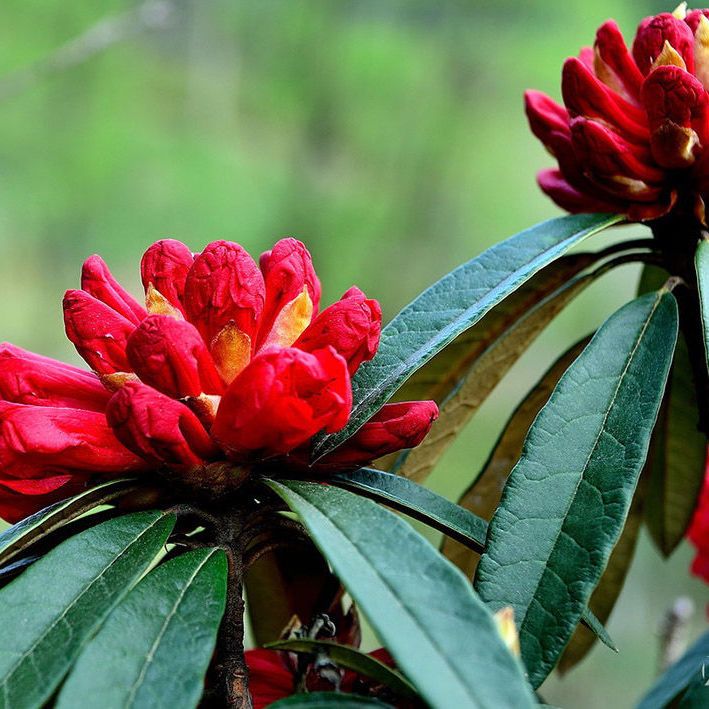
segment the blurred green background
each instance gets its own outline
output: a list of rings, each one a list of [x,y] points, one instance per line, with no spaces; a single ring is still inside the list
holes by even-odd
[[[63,290],[77,285],[82,259],[98,251],[124,283],[138,292],[138,260],[153,240],[168,236],[182,239],[196,251],[215,238],[235,239],[257,254],[285,234],[300,237],[312,249],[328,302],[355,283],[381,301],[387,318],[436,278],[498,240],[559,212],[535,187],[534,172],[551,161],[527,129],[520,98],[525,87],[537,87],[558,97],[561,62],[592,41],[597,25],[613,15],[629,37],[642,15],[673,9],[655,2],[499,0],[494,3],[471,0],[160,0],[143,4],[105,0],[2,0],[0,16],[0,338],[55,357],[78,360],[62,333],[61,302]],[[549,703],[569,708],[628,707],[654,677],[659,619],[678,594],[693,595],[697,608],[691,634],[704,629],[707,588],[687,574],[691,550],[683,547],[668,564],[660,559],[644,538],[629,582],[609,626],[622,654],[599,648],[572,674],[549,680],[541,692]],[[431,480],[433,488],[455,498],[481,466],[506,416],[557,354],[592,329],[633,293],[638,270],[632,267],[613,273],[580,298],[538,341],[477,416]]]

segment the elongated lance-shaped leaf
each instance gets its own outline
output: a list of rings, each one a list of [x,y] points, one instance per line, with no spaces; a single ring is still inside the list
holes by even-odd
[[[645,506],[645,522],[652,539],[659,551],[667,558],[683,540],[694,513],[704,477],[707,443],[706,437],[698,430],[699,412],[688,349],[684,337],[680,335],[678,342],[663,404],[653,436],[647,467],[649,474]]]
[[[34,564],[0,593],[0,625],[3,629],[3,639],[0,649],[0,709],[41,707],[51,695],[80,652],[83,646],[101,625],[109,613],[154,560],[165,542],[175,522],[174,516],[157,512],[141,512],[107,521],[67,540]]]
[[[587,613],[593,613],[598,624],[607,622],[623,587],[635,553],[643,515],[643,506],[642,502],[644,486],[641,479],[620,537],[612,552],[607,565],[598,584],[590,597]],[[582,660],[593,647],[597,638],[616,651],[615,644],[606,642],[597,632],[598,628],[586,622],[583,622],[577,626],[568,644],[564,649],[558,664],[559,673],[566,673]]]
[[[337,474],[328,480],[328,483],[350,489],[358,494],[383,503],[420,521],[440,531],[475,553],[483,550],[487,533],[488,523],[481,518],[412,481],[397,475],[372,469],[364,468],[354,472]],[[616,649],[606,630],[592,612],[587,609],[583,613],[582,620],[594,634],[612,649]]]
[[[474,593],[467,580],[403,519],[375,503],[344,490],[310,482],[270,480],[269,484],[299,516],[311,535],[402,670],[432,708],[439,709],[454,707],[530,707],[535,705],[534,697],[523,676],[520,664],[508,651],[499,635],[492,615]]]
[[[419,697],[412,685],[399,673],[374,657],[355,648],[329,641],[316,640],[301,638],[270,643],[267,647],[271,649],[317,656],[324,655],[341,668],[351,670],[374,680],[379,684],[385,685],[399,695],[406,697]]]
[[[706,670],[707,657],[709,657],[709,632],[705,632],[687,651],[677,662],[666,670],[656,681],[648,692],[638,704],[636,709],[663,709],[671,704],[673,699],[682,692],[695,680],[702,680],[706,682],[703,674]]]
[[[420,445],[401,454],[400,461],[392,468],[399,474],[421,482],[426,478],[458,435],[497,385],[537,337],[568,303],[594,280],[596,274],[589,274],[577,278],[563,286],[514,322],[480,355],[443,402],[438,420],[434,422],[432,429]]]
[[[365,707],[384,709],[394,709],[391,705],[372,698],[350,694],[334,692],[317,692],[295,695],[282,699],[269,705],[269,709],[279,709],[283,708],[292,709],[358,709]]]
[[[328,479],[328,483],[349,489],[359,494],[383,503],[416,519],[421,521],[472,548],[482,551],[487,531],[487,522],[461,507],[420,485],[412,481],[397,475],[368,468],[364,468],[350,473],[339,473]]]
[[[600,256],[595,253],[576,253],[566,255],[547,265],[494,307],[478,322],[460,335],[410,377],[396,393],[395,400],[433,400],[440,405],[456,387],[460,380],[480,356],[519,319],[563,286],[595,263]]]
[[[669,556],[683,539],[692,517],[703,480],[706,455],[706,437],[699,429],[700,414],[690,355],[684,334],[680,333],[675,351],[673,363],[665,395],[651,440],[645,475],[648,481],[645,506],[645,522],[654,544],[664,556]],[[643,268],[638,289],[639,295],[661,288],[670,276],[668,272],[656,266],[647,265]]]
[[[521,459],[511,473],[488,532],[487,547],[478,566],[475,584],[482,598],[495,609],[512,604],[519,620],[522,652],[532,685],[538,686],[553,667],[576,626],[623,527],[646,454],[669,371],[677,335],[678,317],[676,300],[665,290],[633,300],[608,319],[562,378],[528,433]]]
[[[41,510],[3,531],[0,535],[0,565],[4,565],[35,542],[47,536],[63,525],[97,507],[108,503],[138,488],[136,480],[113,480],[92,488],[78,495],[55,503]]]
[[[349,423],[339,432],[322,437],[312,450],[314,459],[321,457],[335,448],[352,435],[394,394],[404,381],[462,333],[477,322],[505,297],[518,288],[537,272],[587,237],[621,221],[623,217],[596,214],[567,216],[551,220],[526,230],[492,247],[479,256],[454,270],[425,291],[401,311],[383,330],[379,348],[375,357],[362,365],[353,379],[353,408]]]
[[[585,337],[581,342],[575,344],[552,365],[516,409],[506,425],[481,472],[461,497],[457,504],[480,518],[489,520],[498,507],[507,478],[521,455],[525,438],[530,427],[543,405],[547,402],[563,373],[579,355],[590,339]],[[452,538],[444,538],[441,549],[444,555],[454,563],[469,578],[473,578],[480,556],[469,547]]]
[[[56,705],[60,709],[73,709],[77,707],[104,709],[197,707],[202,694],[205,674],[213,651],[226,600],[227,566],[225,552],[216,549],[199,549],[179,556],[158,567],[145,577],[117,606],[96,636],[84,649],[63,687]]]
[[[695,261],[695,265],[699,290],[699,295],[704,338],[705,348],[705,355],[709,369],[709,241],[703,239],[699,244],[696,252]]]

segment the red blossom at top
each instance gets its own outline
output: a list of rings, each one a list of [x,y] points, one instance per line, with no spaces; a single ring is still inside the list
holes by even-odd
[[[707,225],[706,206],[709,191],[709,10],[685,11],[682,5],[677,11],[646,18],[640,23],[631,51],[627,47],[616,23],[610,19],[599,28],[594,47],[582,50],[578,58],[568,58],[562,72],[563,107],[539,91],[528,91],[525,96],[527,113],[532,131],[556,159],[559,167],[543,171],[537,176],[541,188],[561,207],[571,212],[602,211],[626,214],[630,220],[653,220],[673,212],[693,215],[700,224]]]
[[[296,239],[282,239],[256,263],[240,245],[226,241],[212,242],[198,255],[176,240],[166,239],[151,245],[141,260],[141,277],[145,292],[144,306],[115,280],[100,256],[89,257],[82,269],[81,289],[68,291],[63,301],[66,334],[93,371],[89,372],[6,344],[0,345],[0,516],[13,522],[58,498],[70,495],[97,475],[108,478],[163,468],[197,477],[211,463],[252,466],[268,461],[272,469],[302,471],[313,437],[321,431],[334,432],[346,426],[352,405],[350,376],[377,351],[381,326],[381,307],[354,287],[338,301],[319,313],[321,288],[306,247]],[[438,413],[433,401],[389,404],[348,441],[308,471],[316,475],[367,464],[379,456],[420,443]]]

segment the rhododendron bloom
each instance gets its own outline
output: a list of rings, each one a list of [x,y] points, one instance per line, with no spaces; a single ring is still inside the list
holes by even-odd
[[[113,477],[161,470],[198,482],[211,464],[249,470],[267,464],[269,474],[307,469],[320,476],[334,470],[361,466],[380,456],[419,443],[438,414],[433,402],[412,402],[387,405],[353,437],[311,469],[307,463],[312,438],[320,432],[334,432],[346,426],[352,405],[351,375],[377,351],[381,326],[380,305],[352,287],[339,301],[319,312],[321,288],[306,247],[296,239],[282,239],[256,263],[238,243],[217,240],[195,255],[181,242],[168,239],[152,244],[141,260],[141,279],[146,293],[143,305],[115,280],[100,256],[89,257],[82,270],[81,289],[67,291],[64,301],[65,333],[93,371],[87,371],[5,344],[0,353],[0,515],[12,522],[89,482],[94,476]]]
[[[707,225],[706,205],[709,191],[709,10],[686,11],[682,5],[676,11],[647,18],[640,23],[631,50],[627,47],[616,23],[610,19],[599,28],[593,48],[584,48],[578,57],[567,59],[562,72],[563,107],[538,91],[527,91],[526,106],[531,129],[556,159],[559,167],[542,171],[537,178],[542,189],[561,207],[571,212],[600,211],[623,213],[633,220],[652,220],[671,213],[692,215],[698,224]]]

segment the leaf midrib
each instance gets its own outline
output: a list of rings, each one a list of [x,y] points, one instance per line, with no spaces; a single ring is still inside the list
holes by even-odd
[[[358,558],[362,559],[374,572],[376,576],[392,597],[397,605],[405,612],[406,616],[412,620],[416,620],[409,610],[408,606],[403,603],[396,594],[392,585],[383,577],[375,566],[367,562],[367,558],[357,544],[348,537],[332,517],[328,517],[320,508],[289,488],[285,488],[288,494],[296,495],[303,504],[316,510],[325,523],[330,523],[337,531],[341,538],[355,550]],[[464,692],[472,701],[479,702],[479,698],[469,692],[469,687],[464,681],[465,675],[448,662],[448,655],[439,644],[437,640],[424,631],[424,627],[417,620],[414,624],[431,644],[440,657],[444,660],[444,664],[458,681]],[[478,707],[485,704],[477,704]]]
[[[191,585],[197,575],[206,564],[213,556],[216,550],[213,550],[201,561],[199,565],[190,576],[184,587],[180,592],[176,600],[165,619],[159,631],[146,656],[137,679],[132,685],[124,706],[131,707],[135,697],[142,684],[159,645],[167,630],[178,608]]]
[[[46,639],[56,626],[60,622],[65,618],[74,607],[91,589],[97,582],[103,578],[110,569],[132,549],[139,540],[153,528],[156,524],[165,518],[160,516],[131,540],[124,550],[117,555],[74,599],[64,610],[61,614],[54,619],[51,624],[32,645],[28,650],[24,652],[6,675],[0,684],[3,688],[3,695],[9,707],[9,693],[8,684],[10,680],[25,661]]]
[[[570,510],[576,499],[579,487],[584,479],[590,462],[596,451],[610,414],[634,357],[648,327],[664,295],[660,293],[656,298],[654,303],[627,358],[611,400],[607,408],[595,440],[587,458],[569,501],[556,534],[548,556],[557,548],[559,538],[564,528],[564,522],[567,518]],[[538,579],[530,598],[535,599],[548,566],[546,564]],[[528,603],[519,626],[521,632],[525,626],[532,603]]]

